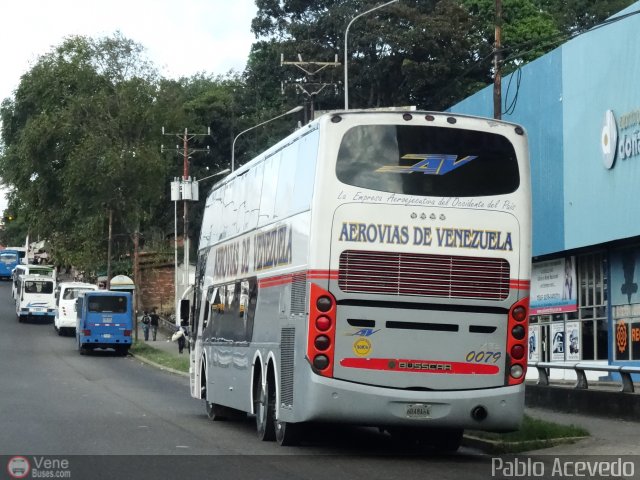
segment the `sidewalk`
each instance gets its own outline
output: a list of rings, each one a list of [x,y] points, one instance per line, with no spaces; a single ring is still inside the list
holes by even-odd
[[[527,454],[554,455],[613,455],[617,456],[626,455],[640,455],[640,418],[637,422],[572,413],[557,412],[549,409],[527,407],[524,412],[531,417],[565,425],[575,425],[583,428],[590,433],[590,437],[572,444],[566,444],[540,450],[527,452]]]
[[[188,358],[189,353],[187,347],[185,347],[182,354],[179,353],[178,343],[170,340],[173,333],[161,328],[158,329],[155,342],[152,338],[152,333],[150,329],[149,334],[149,339],[145,342],[144,337],[144,333],[142,328],[141,315],[138,321],[138,342],[149,344],[149,346],[167,353],[177,358],[182,357]]]

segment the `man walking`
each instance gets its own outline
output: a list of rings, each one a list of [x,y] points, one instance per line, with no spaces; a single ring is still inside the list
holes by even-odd
[[[149,336],[150,322],[150,317],[146,310],[143,313],[142,322],[142,326],[144,334],[144,341],[148,341]]]
[[[159,316],[156,311],[155,307],[150,315],[150,325],[152,333],[152,341],[156,341],[157,332],[159,324]]]

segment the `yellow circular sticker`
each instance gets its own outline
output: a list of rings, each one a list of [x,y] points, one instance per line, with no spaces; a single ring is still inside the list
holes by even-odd
[[[367,356],[371,350],[371,343],[368,339],[364,338],[360,338],[354,342],[353,349],[354,353],[358,356],[363,357]]]

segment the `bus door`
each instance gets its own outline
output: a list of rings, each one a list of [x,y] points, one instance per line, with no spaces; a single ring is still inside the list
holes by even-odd
[[[193,333],[196,340],[194,344],[194,348],[190,349],[190,356],[191,396],[195,398],[202,398],[202,393],[201,389],[202,381],[201,375],[202,371],[203,341],[205,341],[204,332],[209,322],[211,315],[211,311],[213,307],[212,301],[218,294],[218,287],[210,286],[206,291],[204,297],[204,304],[198,313],[198,318],[196,318],[196,323],[191,327],[195,330]]]

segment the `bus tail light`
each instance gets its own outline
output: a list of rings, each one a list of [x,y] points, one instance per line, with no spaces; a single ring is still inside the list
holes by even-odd
[[[132,332],[133,331],[125,329],[124,332],[124,336],[126,337],[130,337]]]
[[[91,336],[91,330],[85,329],[86,330],[82,330],[82,335],[85,336]]]
[[[507,346],[506,378],[506,385],[516,385],[520,384],[524,381],[526,370],[528,339],[529,296],[512,305],[509,312],[508,321]]]
[[[307,348],[307,356],[314,370],[320,375],[328,377],[333,377],[333,366],[335,343],[336,317],[336,301],[332,294],[313,283],[310,283],[310,303],[308,333]]]

